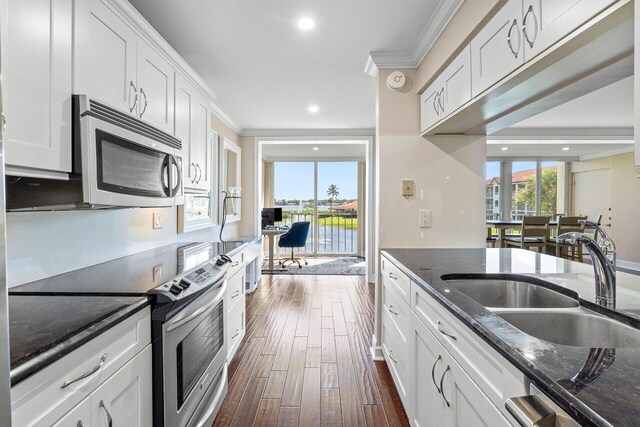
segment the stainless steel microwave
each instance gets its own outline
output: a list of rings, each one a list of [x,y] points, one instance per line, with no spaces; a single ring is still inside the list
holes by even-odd
[[[120,111],[85,95],[74,95],[72,100],[73,132],[73,171],[67,180],[59,180],[22,177],[6,177],[8,210],[58,210],[139,207],[159,207],[174,206],[183,203],[182,161],[181,156],[182,145],[179,139],[126,112]]]

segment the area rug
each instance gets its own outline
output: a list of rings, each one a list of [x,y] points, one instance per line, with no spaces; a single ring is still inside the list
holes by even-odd
[[[302,268],[299,268],[297,264],[292,265],[288,264],[285,271],[272,273],[266,272],[262,274],[281,274],[304,275],[365,275],[366,271],[366,264],[364,258],[358,257],[349,257],[313,258],[309,257],[307,260],[309,265],[302,264]],[[263,268],[267,267],[263,263]]]

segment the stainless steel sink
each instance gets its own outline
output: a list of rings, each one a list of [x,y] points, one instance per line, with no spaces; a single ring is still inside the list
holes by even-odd
[[[563,345],[596,348],[640,348],[640,330],[636,329],[625,324],[580,308],[575,309],[555,310],[525,310],[496,312],[496,314],[521,331],[534,337],[550,342]]]
[[[576,307],[580,304],[574,299],[565,295],[542,286],[519,281],[501,280],[467,279],[448,280],[447,284],[487,308],[565,308]]]

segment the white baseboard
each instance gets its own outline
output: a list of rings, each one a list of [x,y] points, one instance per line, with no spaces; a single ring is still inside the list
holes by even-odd
[[[371,346],[370,349],[371,354],[374,361],[385,361],[384,357],[383,352],[381,347],[375,347]]]
[[[623,268],[623,269],[632,270],[636,272],[640,273],[640,263],[633,262],[621,260],[617,260],[616,263],[617,266]]]

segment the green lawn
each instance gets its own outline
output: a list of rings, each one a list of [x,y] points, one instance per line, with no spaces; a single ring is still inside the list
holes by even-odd
[[[358,225],[358,218],[353,218],[337,217],[325,217],[319,219],[319,226],[330,226],[351,229],[357,229]]]

